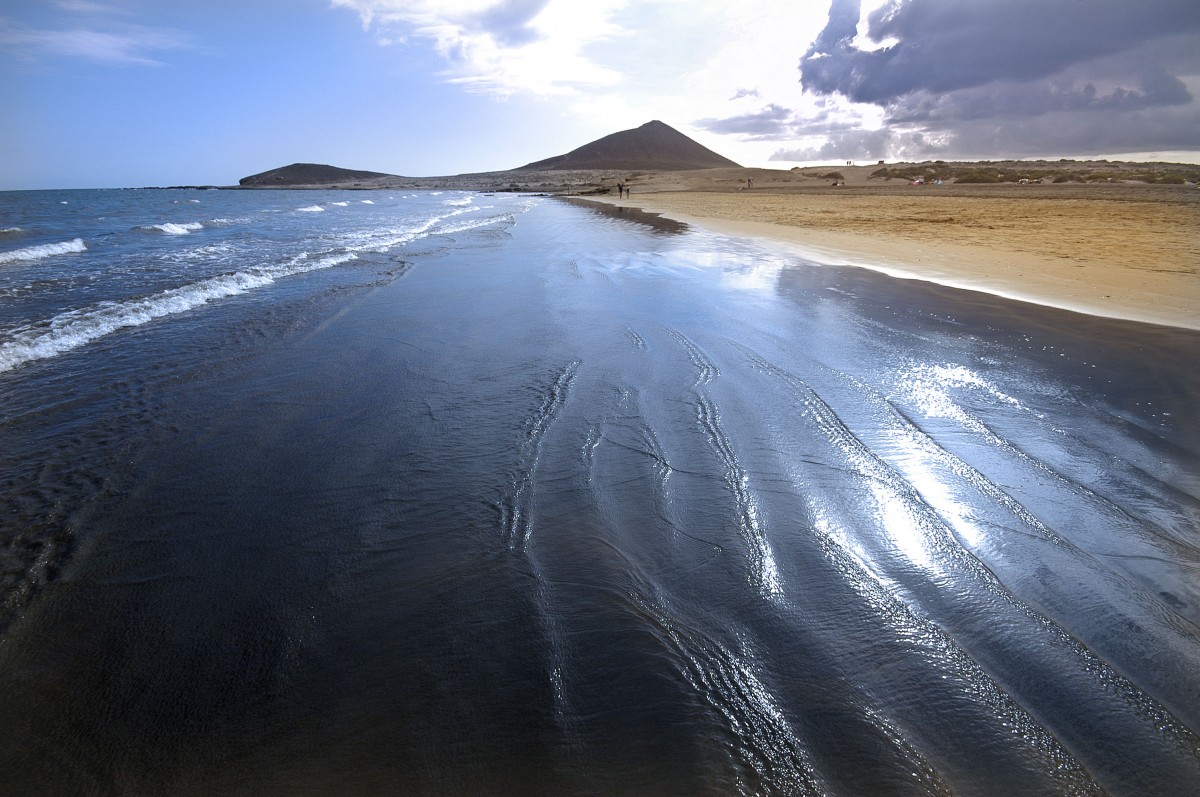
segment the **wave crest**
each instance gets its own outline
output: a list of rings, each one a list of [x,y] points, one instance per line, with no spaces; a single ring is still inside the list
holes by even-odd
[[[138,228],[145,231],[157,231],[171,235],[185,235],[197,230],[203,229],[203,224],[196,222],[190,222],[181,224],[170,222],[165,223],[150,225]]]
[[[332,267],[356,259],[361,252],[382,252],[430,235],[458,233],[497,223],[510,224],[516,222],[512,213],[479,218],[480,207],[452,208],[409,226],[354,234],[340,241],[340,251],[319,256],[304,252],[279,265],[250,268],[217,276],[150,295],[116,302],[108,301],[63,313],[37,324],[6,331],[4,340],[0,340],[0,372],[8,371],[30,361],[57,356],[121,329],[139,326],[153,320],[191,310],[214,300],[232,296],[269,285],[281,278]],[[6,256],[37,257],[69,251],[85,251],[83,240],[76,239],[71,242],[19,250]],[[228,246],[219,244],[203,250],[204,255],[227,255]],[[199,230],[204,225],[194,223],[177,227]],[[319,206],[311,206],[312,213],[324,209]],[[166,225],[155,225],[154,229],[165,231]]]
[[[139,326],[156,319],[188,311],[214,300],[240,294],[274,283],[278,278],[331,267],[357,258],[354,253],[345,252],[312,261],[304,254],[281,266],[252,269],[218,276],[144,297],[117,302],[107,301],[86,308],[65,312],[36,327],[19,331],[0,346],[0,372],[8,371],[30,361],[52,357],[79,347],[121,329]]]
[[[7,252],[0,252],[0,264],[28,260],[34,260],[62,254],[85,252],[87,248],[82,239],[76,238],[69,241],[28,247]]]

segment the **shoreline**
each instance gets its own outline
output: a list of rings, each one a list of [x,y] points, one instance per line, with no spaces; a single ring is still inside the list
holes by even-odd
[[[1136,203],[1087,198],[1027,200],[983,196],[966,199],[933,195],[932,188],[901,195],[895,192],[831,196],[783,192],[643,191],[626,200],[594,195],[585,200],[638,209],[723,234],[768,239],[796,249],[799,254],[820,264],[856,266],[905,279],[915,279],[1086,314],[1200,331],[1200,204]]]

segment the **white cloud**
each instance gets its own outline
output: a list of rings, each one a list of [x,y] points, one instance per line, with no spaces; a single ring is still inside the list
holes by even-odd
[[[54,4],[64,10],[70,12],[92,14],[126,13],[123,9],[89,0],[60,0]]]
[[[544,96],[575,93],[581,89],[613,85],[621,80],[620,72],[589,57],[584,50],[595,43],[625,35],[625,31],[611,21],[615,12],[626,4],[626,0],[591,0],[583,4],[572,0],[452,0],[448,2],[440,0],[333,0],[333,5],[357,11],[366,29],[374,29],[381,43],[411,44],[415,40],[427,41],[446,62],[445,79],[475,91],[506,95],[523,92]]]
[[[743,163],[765,163],[782,138],[793,142],[792,127],[807,118],[863,119],[863,112],[842,103],[805,94],[799,82],[798,60],[827,22],[830,0],[462,0],[331,0],[333,6],[357,12],[365,27],[381,43],[427,46],[441,58],[443,78],[468,90],[504,96],[518,94],[569,99],[558,107],[601,131],[616,131],[659,118],[708,146]],[[764,136],[752,125],[757,116],[775,122],[779,136]]]
[[[172,29],[144,26],[127,22],[128,11],[119,7],[92,0],[57,0],[51,5],[58,11],[38,27],[0,17],[0,48],[26,58],[63,56],[116,65],[161,66],[162,62],[151,54],[173,50],[186,49],[193,47],[193,38],[188,34]],[[53,28],[55,18],[60,24]]]
[[[769,166],[772,154],[784,144],[792,145],[816,123],[834,128],[877,124],[877,110],[830,98],[819,98],[805,92],[799,81],[799,59],[826,23],[830,0],[728,0],[710,3],[680,2],[681,6],[703,20],[704,29],[689,49],[687,38],[669,30],[659,28],[652,34],[664,51],[664,63],[671,63],[667,54],[673,47],[690,57],[673,91],[661,101],[671,114],[662,118],[708,147],[746,166]]]
[[[191,44],[191,37],[179,31],[130,25],[107,31],[78,28],[63,30],[36,29],[24,26],[8,24],[0,19],[0,47],[29,56],[50,55],[74,57],[104,63],[123,65],[145,65],[156,66],[162,63],[148,54],[153,52],[189,48]]]
[[[447,79],[502,94],[517,92],[544,94],[620,85],[623,91],[655,94],[672,100],[685,93],[719,94],[722,102],[735,95],[754,97],[780,85],[798,91],[798,58],[824,23],[829,0],[594,0],[360,0],[331,0],[333,6],[356,11],[366,28],[387,43],[427,42],[447,62]]]

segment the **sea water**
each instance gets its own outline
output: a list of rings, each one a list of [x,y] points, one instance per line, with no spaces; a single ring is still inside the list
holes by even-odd
[[[808,260],[783,246],[722,236],[640,214],[529,196],[463,192],[149,191],[12,192],[0,195],[0,775],[4,793],[341,794],[1194,794],[1200,787],[1200,334],[1094,318]]]

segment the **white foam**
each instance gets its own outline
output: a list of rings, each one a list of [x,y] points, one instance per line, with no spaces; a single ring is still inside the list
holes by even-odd
[[[464,206],[471,205],[473,201],[471,197],[465,197],[467,198],[445,200],[442,204],[450,206]]]
[[[209,262],[228,259],[239,250],[229,242],[221,242],[204,246],[191,247],[172,254],[173,259],[188,262]]]
[[[139,229],[152,230],[158,230],[166,234],[175,235],[185,235],[197,230],[203,229],[203,224],[196,222],[192,222],[180,224],[171,222],[147,226]]]
[[[18,227],[7,227],[5,228],[0,228],[0,235],[11,235],[22,232],[22,228]]]
[[[53,357],[120,330],[139,326],[157,319],[191,310],[214,300],[236,295],[271,284],[283,277],[329,268],[356,259],[359,252],[381,252],[429,235],[459,232],[502,221],[514,221],[511,215],[473,218],[442,226],[449,218],[477,212],[480,208],[460,208],[429,218],[410,227],[374,231],[368,234],[357,234],[344,241],[341,251],[320,257],[303,253],[280,265],[253,268],[204,280],[144,297],[118,302],[102,302],[92,306],[63,313],[38,326],[14,329],[0,345],[0,372],[8,371],[30,361]],[[79,246],[66,251],[84,251],[82,239],[58,246]]]
[[[366,204],[374,204],[373,200],[368,199],[366,200],[360,200],[361,203]]]
[[[185,312],[214,300],[236,295],[274,283],[279,278],[331,267],[355,259],[353,252],[342,252],[314,260],[303,254],[280,266],[256,268],[218,276],[144,297],[118,302],[105,301],[89,307],[63,313],[36,327],[18,330],[0,345],[0,372],[8,371],[30,361],[52,357],[74,349],[119,330],[139,326],[159,318]]]
[[[0,252],[0,264],[19,261],[34,260],[61,254],[76,253],[86,251],[86,246],[82,239],[76,238],[69,241],[28,247],[7,252]]]
[[[282,266],[269,270],[273,277],[282,277],[324,269],[357,259],[357,254],[352,251],[346,251],[309,261],[309,255],[300,255]]]
[[[89,308],[61,314],[50,321],[48,328],[30,330],[16,334],[12,340],[0,345],[0,371],[10,370],[26,362],[52,357],[124,328],[139,326],[152,320],[191,309],[214,299],[241,293],[273,281],[269,276],[241,273],[217,277],[195,284],[169,290],[150,297],[122,302],[104,302]]]
[[[349,205],[349,202],[343,201],[338,201],[340,202],[335,202],[329,203],[335,206],[345,207]]]
[[[460,233],[499,222],[505,222],[512,223],[514,220],[511,215],[507,214],[497,217],[496,216],[479,219],[473,219],[445,225],[439,228],[436,232],[447,234]]]
[[[313,205],[311,206],[304,207],[296,209],[299,212],[323,212],[324,208],[318,205]]]
[[[395,246],[401,245],[426,236],[444,217],[432,217],[412,227],[377,230],[364,233],[351,234],[344,239],[347,251],[352,252],[360,252],[371,251],[383,253]]]
[[[195,203],[199,204],[201,201],[197,199],[189,199],[188,202],[191,203]]]

